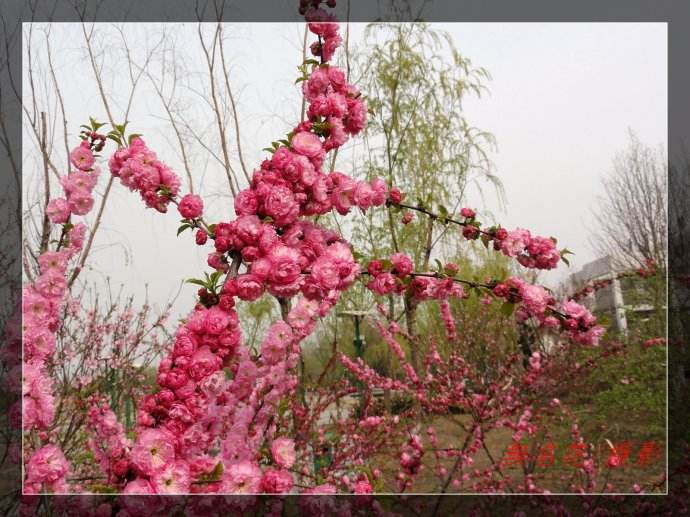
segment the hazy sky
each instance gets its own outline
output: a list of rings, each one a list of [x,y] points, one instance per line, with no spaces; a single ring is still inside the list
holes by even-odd
[[[667,106],[667,33],[665,24],[433,24],[450,33],[459,51],[476,65],[487,69],[492,77],[482,98],[467,97],[464,113],[470,124],[494,134],[499,148],[491,156],[504,187],[508,204],[502,212],[493,196],[488,195],[484,206],[507,228],[522,226],[538,234],[558,237],[559,244],[573,250],[572,271],[594,258],[588,241],[593,220],[591,213],[614,154],[626,147],[628,127],[634,130],[644,143],[666,146]],[[115,284],[125,283],[127,291],[142,297],[147,282],[151,301],[161,303],[178,293],[181,280],[205,269],[205,255],[190,240],[190,234],[175,238],[179,218],[174,210],[165,216],[144,207],[137,196],[116,183],[92,259],[93,275],[110,277]],[[301,60],[302,24],[249,24],[228,26],[231,37],[226,49],[233,65],[231,79],[237,92],[245,153],[249,167],[256,167],[264,155],[261,149],[290,130],[298,120],[301,96],[293,83]],[[80,25],[62,24],[51,28],[53,59],[62,88],[74,141],[78,125],[92,115],[101,120],[106,119],[85,54]],[[144,78],[129,115],[133,131],[143,133],[150,146],[182,175],[182,169],[158,99]],[[214,217],[231,218],[232,208],[224,178],[216,164],[194,170]],[[202,57],[195,25],[176,24],[167,27],[187,56],[191,67],[198,66]],[[109,61],[106,53],[105,68],[117,118],[123,112],[124,100],[119,92],[127,73],[118,60]],[[123,26],[132,51],[154,40],[161,26],[140,24]],[[38,185],[30,133],[25,132],[25,195],[28,201]],[[185,313],[191,306],[194,287],[186,285],[176,305],[176,312]],[[106,48],[116,46],[118,34],[111,26],[100,26],[95,30],[104,32]],[[561,265],[558,271],[543,278],[544,283],[553,284],[569,272]],[[40,61],[44,44],[36,31],[33,40],[34,58]],[[364,25],[354,24],[349,34],[354,44],[362,39]],[[472,193],[467,205],[482,207],[482,199]],[[98,188],[103,189],[108,172],[105,166]],[[203,91],[195,97],[190,102],[203,103]]]

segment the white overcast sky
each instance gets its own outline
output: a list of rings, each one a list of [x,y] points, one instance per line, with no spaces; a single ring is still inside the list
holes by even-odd
[[[494,134],[499,148],[491,156],[504,187],[508,204],[502,212],[493,196],[488,195],[484,206],[507,228],[522,226],[538,234],[557,237],[560,244],[574,251],[573,272],[595,257],[589,244],[591,213],[614,154],[626,146],[628,128],[633,129],[644,143],[667,146],[667,33],[666,24],[568,24],[458,23],[433,25],[448,32],[461,53],[493,76],[482,99],[467,97],[464,113],[470,124]],[[179,291],[181,279],[205,269],[205,256],[188,240],[174,237],[179,221],[175,210],[164,216],[145,208],[136,196],[117,184],[91,262],[93,279],[109,276],[115,284],[125,283],[127,291],[142,297],[146,282],[151,301],[160,305]],[[252,168],[263,158],[262,148],[291,129],[299,114],[300,95],[293,83],[301,56],[302,24],[245,24],[227,27],[232,36],[227,51],[233,65],[232,85],[237,89],[246,158]],[[92,115],[104,121],[105,117],[84,51],[80,25],[62,24],[51,27],[54,59],[72,129]],[[161,159],[182,172],[179,160],[173,150],[170,132],[164,129],[162,108],[149,87],[144,85],[135,100],[130,117],[132,129],[142,133]],[[223,177],[211,167],[204,173],[202,191],[216,216],[228,218],[232,212],[231,200],[212,196],[224,189]],[[179,24],[167,27],[184,46],[190,60],[200,63],[201,55],[195,25]],[[30,134],[25,131],[25,196],[37,188]],[[157,30],[155,26],[138,24],[123,27],[134,50]],[[193,285],[184,287],[174,312],[184,314],[192,305]],[[349,31],[353,45],[362,40],[364,25],[354,23]],[[561,271],[543,278],[552,285],[569,272],[561,266]],[[123,78],[124,71],[106,63],[106,72]],[[115,111],[122,114],[122,99],[114,95]],[[107,170],[105,166],[99,189],[104,187]],[[34,54],[40,59],[41,45],[35,45]],[[481,198],[466,203],[481,207]],[[108,25],[98,29],[116,34]],[[115,92],[116,83],[107,84]]]

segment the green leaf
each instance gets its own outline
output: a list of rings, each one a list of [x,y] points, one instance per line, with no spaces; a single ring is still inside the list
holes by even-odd
[[[266,151],[272,153],[276,152],[275,151],[275,149],[273,148],[266,147],[262,149],[262,151]]]
[[[211,473],[210,474],[210,479],[208,480],[215,481],[220,480],[224,472],[224,467],[222,462],[218,462]]]
[[[187,279],[186,278],[185,283],[188,283],[198,285],[203,287],[206,288],[207,286],[206,282],[205,282],[202,280],[194,278],[190,278],[192,279]]]
[[[566,248],[565,248],[560,251],[561,260],[569,266],[570,266],[570,262],[569,261],[566,257],[566,255],[574,255],[574,253]]]
[[[437,271],[440,272],[442,272],[444,268],[443,264],[442,263],[439,259],[434,259],[437,267]]]
[[[500,309],[501,313],[502,314],[506,316],[511,316],[513,313],[515,308],[515,304],[510,302],[504,302]]]
[[[438,221],[444,224],[447,224],[449,215],[449,211],[448,210],[444,205],[440,205],[438,208],[439,214]]]
[[[194,227],[189,223],[184,223],[178,228],[177,232],[177,236],[178,236],[183,232],[188,229]]]
[[[110,139],[116,142],[118,145],[122,146],[122,142],[119,136],[110,133],[106,135],[106,138]]]

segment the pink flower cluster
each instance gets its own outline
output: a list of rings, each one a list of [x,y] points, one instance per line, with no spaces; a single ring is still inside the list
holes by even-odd
[[[38,257],[39,275],[32,285],[26,286],[22,293],[22,312],[23,316],[22,337],[24,349],[22,375],[22,425],[24,430],[47,430],[52,423],[55,412],[55,403],[52,391],[52,381],[46,370],[46,362],[52,355],[55,349],[55,335],[60,323],[60,313],[68,287],[66,276],[69,261],[81,250],[87,228],[83,223],[64,225],[57,250],[44,252]],[[88,143],[84,142],[70,152],[70,162],[79,169],[59,179],[66,197],[52,200],[47,207],[48,218],[55,223],[66,223],[72,214],[85,215],[94,206],[91,194],[97,179],[97,171],[92,169],[94,157]],[[28,461],[26,483],[31,485],[30,490],[40,490],[42,482],[46,490],[55,491],[63,490],[67,464],[63,454],[54,445],[45,445],[42,449],[35,451]],[[33,472],[34,467],[40,471]]]
[[[425,451],[419,435],[412,435],[408,442],[403,449],[400,458],[400,471],[398,474],[398,486],[401,491],[411,486],[412,478],[418,474],[422,467],[422,458]]]
[[[466,293],[461,285],[453,281],[453,278],[438,278],[422,276],[415,276],[410,284],[410,289],[414,300],[418,301],[431,300],[444,300],[451,297],[458,298],[462,298],[466,297]]]
[[[289,136],[289,143],[275,149],[272,158],[263,162],[260,169],[254,172],[250,188],[239,193],[235,200],[235,210],[238,216],[256,215],[265,220],[269,218],[274,226],[281,228],[296,222],[298,217],[329,213],[334,207],[340,214],[346,214],[352,206],[357,206],[363,210],[385,204],[389,190],[383,180],[377,179],[372,182],[356,181],[341,172],[324,173],[321,169],[327,152],[340,147],[346,142],[348,135],[356,135],[366,126],[367,108],[356,88],[348,84],[343,70],[333,66],[325,64],[314,68],[303,87],[304,95],[309,105],[308,120],[301,122]],[[333,32],[337,36],[338,25],[331,23],[313,23],[309,25],[311,31],[327,38],[324,50],[340,43],[339,36],[335,39],[329,35]]]
[[[223,402],[222,393],[227,387],[222,368],[235,359],[240,345],[240,332],[238,318],[231,299],[225,303],[208,308],[198,305],[185,322],[177,331],[171,355],[163,359],[159,366],[157,382],[161,388],[156,395],[146,395],[139,403],[137,421],[141,431],[132,450],[131,461],[137,474],[152,483],[156,491],[188,491],[191,476],[213,469],[215,462],[203,455],[211,446],[221,429],[209,429],[209,419]],[[168,481],[171,476],[179,476],[173,485]],[[179,461],[195,459],[193,463]]]
[[[335,233],[305,221],[298,221],[283,230],[280,236],[273,225],[260,222],[256,216],[244,215],[229,223],[220,223],[216,225],[215,245],[217,256],[229,251],[239,251],[248,266],[248,272],[224,283],[223,293],[234,296],[246,301],[252,301],[261,296],[265,290],[277,297],[288,298],[302,292],[307,299],[332,300],[337,298],[338,292],[347,289],[354,281],[360,270],[348,245]]]
[[[94,157],[88,143],[84,141],[81,145],[72,150],[70,154],[70,162],[78,169],[59,179],[66,197],[52,199],[48,204],[46,210],[48,217],[52,223],[57,224],[66,223],[71,214],[80,215],[85,215],[92,209],[94,202],[92,192],[97,182],[99,173],[98,169],[92,169],[94,162]]]
[[[519,228],[512,231],[500,231],[495,234],[494,247],[501,250],[503,254],[510,257],[517,258],[518,262],[525,267],[541,269],[551,269],[556,268],[561,258],[560,253],[557,249],[555,241],[550,238],[536,236],[532,236],[529,230]]]
[[[319,4],[324,0],[319,0],[315,2],[311,2],[300,0],[300,11],[304,13],[305,19],[309,22],[308,26],[310,31],[319,36],[319,40],[311,45],[310,49],[313,55],[321,58],[322,63],[329,62],[337,48],[341,45],[342,39],[339,34],[339,25],[335,17],[320,9]],[[335,0],[328,0],[327,4],[331,7],[335,6]]]
[[[596,325],[596,318],[583,306],[572,300],[562,302],[561,309],[565,315],[565,319],[561,323],[574,341],[580,344],[590,346],[596,346],[605,331],[604,327]]]
[[[370,261],[367,267],[368,273],[372,279],[366,284],[367,288],[376,294],[381,296],[389,294],[393,292],[400,294],[406,289],[406,284],[402,281],[409,276],[414,270],[414,265],[409,257],[402,253],[394,253],[388,262],[377,259]]]
[[[66,478],[69,471],[69,464],[60,448],[51,444],[47,444],[33,453],[26,466],[26,477],[23,488],[24,493],[29,494],[37,494],[45,491],[53,493],[68,493],[68,486]]]
[[[294,465],[296,457],[293,440],[285,438],[272,439],[271,453],[276,467],[263,471],[256,462],[263,442],[271,441],[272,427],[270,423],[279,401],[294,391],[297,381],[292,371],[299,358],[299,341],[313,330],[319,305],[303,299],[288,313],[287,322],[279,321],[272,325],[262,342],[260,359],[251,357],[249,350],[241,344],[237,315],[233,307],[232,296],[226,293],[220,296],[230,299],[208,308],[198,305],[177,333],[171,356],[163,359],[159,367],[158,383],[161,388],[156,395],[146,395],[139,404],[138,414],[139,434],[131,453],[131,465],[137,477],[124,488],[127,493],[177,493],[200,492],[245,493],[288,493],[293,487],[292,475],[287,470]],[[201,485],[192,484],[192,480],[213,474],[220,462],[222,466],[221,476]],[[219,455],[210,454],[213,449],[222,451]]]
[[[118,422],[116,416],[105,399],[99,396],[93,396],[89,402],[89,407],[87,413],[90,436],[88,440],[88,444],[100,466],[103,473],[107,475],[109,484],[120,486],[129,469],[128,457],[133,443],[126,436],[122,424]]]
[[[523,321],[532,317],[543,327],[564,330],[575,342],[585,345],[597,345],[604,331],[603,327],[596,325],[596,318],[583,306],[572,300],[564,301],[560,307],[560,311],[556,309],[556,299],[544,287],[530,284],[517,277],[511,277],[504,282],[496,285],[493,289],[493,294],[511,303],[521,303],[515,315],[518,320]]]
[[[475,210],[465,207],[460,210],[460,216],[464,218],[463,222],[454,221],[463,227],[462,234],[468,240],[475,240],[481,237],[486,245],[493,241],[494,250],[500,250],[504,255],[515,258],[525,267],[540,269],[552,269],[556,267],[561,259],[561,254],[557,248],[555,239],[536,236],[532,236],[529,230],[518,228],[512,231],[508,231],[504,228],[495,226],[485,230],[481,230],[481,223],[475,220],[477,214]]]
[[[371,279],[365,286],[376,294],[382,296],[392,293],[399,294],[409,291],[416,303],[427,300],[446,300],[450,297],[464,298],[465,294],[463,288],[451,278],[436,278],[434,273],[414,273],[414,265],[409,257],[402,253],[395,253],[387,260],[374,259],[367,265],[367,271]],[[452,330],[447,325],[448,331]]]
[[[235,210],[238,216],[257,216],[280,229],[296,222],[300,216],[323,215],[335,209],[342,215],[347,214],[354,205],[364,210],[376,206],[381,206],[386,202],[388,191],[386,184],[380,178],[371,183],[354,180],[341,172],[322,173],[321,168],[331,135],[322,143],[318,136],[309,130],[314,127],[311,122],[303,122],[290,141],[290,148],[282,146],[275,151],[272,158],[263,162],[260,170],[254,172],[249,189],[240,192],[235,199]]]
[[[109,161],[110,170],[113,175],[120,178],[121,183],[133,191],[138,191],[146,205],[163,213],[167,211],[167,206],[172,198],[178,194],[180,187],[180,179],[169,166],[158,160],[155,153],[149,149],[141,138],[135,136],[128,147],[122,147],[116,151]]]

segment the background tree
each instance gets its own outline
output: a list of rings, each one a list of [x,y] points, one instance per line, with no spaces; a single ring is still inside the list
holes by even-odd
[[[449,213],[458,212],[469,184],[475,183],[479,189],[487,182],[502,197],[501,186],[488,155],[495,143],[492,135],[471,125],[464,115],[463,102],[469,95],[481,95],[490,76],[486,70],[475,66],[458,51],[449,35],[424,23],[404,24],[372,23],[367,28],[364,42],[350,61],[346,56],[345,67],[367,100],[370,114],[363,147],[352,150],[356,159],[343,168],[356,170],[358,177],[369,180],[380,176],[407,193],[407,201],[436,209],[442,206]],[[466,241],[461,252],[457,231],[419,216],[406,225],[401,224],[402,212],[394,208],[375,212],[371,211],[355,220],[351,228],[351,240],[366,257],[385,256],[398,252],[408,253],[420,270],[427,270],[431,260],[439,258],[470,261]],[[427,320],[427,308],[413,306],[409,301],[394,303],[392,296],[388,302],[390,318],[404,321],[410,335],[419,334],[418,321]],[[376,301],[366,289],[356,287],[344,295],[340,303],[342,308],[361,310],[371,309]],[[351,344],[350,322],[342,321],[339,331],[345,348]],[[412,363],[418,368],[418,360],[425,352],[411,345]],[[321,361],[327,361],[332,349],[330,343],[321,355]],[[385,371],[388,359],[380,356],[378,363]],[[371,350],[376,344],[375,337],[368,345]],[[336,328],[332,321],[328,333]]]
[[[641,267],[649,260],[654,261],[661,270],[666,271],[667,223],[667,180],[668,170],[665,153],[662,147],[655,148],[642,143],[634,132],[630,131],[628,147],[614,157],[612,170],[603,181],[604,193],[600,200],[596,216],[598,229],[593,240],[594,249],[602,255],[611,255],[617,265],[623,268]]]

